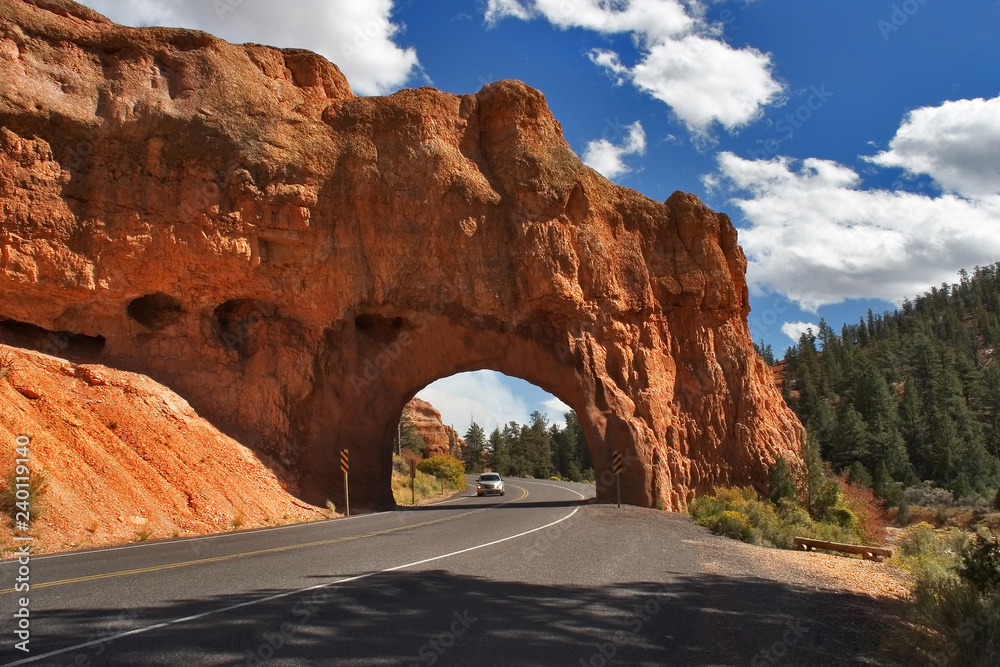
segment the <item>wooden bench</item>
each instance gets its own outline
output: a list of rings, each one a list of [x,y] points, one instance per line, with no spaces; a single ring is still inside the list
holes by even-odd
[[[793,541],[796,547],[804,551],[812,551],[816,549],[820,549],[853,554],[860,554],[866,560],[873,560],[880,563],[884,558],[888,558],[892,556],[892,552],[890,549],[879,547],[844,544],[800,537],[794,537]]]

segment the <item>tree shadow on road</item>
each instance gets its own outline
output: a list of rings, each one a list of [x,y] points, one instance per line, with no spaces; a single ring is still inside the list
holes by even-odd
[[[122,631],[193,616],[191,620],[53,657],[38,664],[137,665],[574,665],[816,665],[893,664],[893,660],[878,657],[880,643],[900,630],[898,615],[903,603],[823,590],[813,590],[765,580],[706,575],[665,577],[665,583],[641,582],[602,587],[530,584],[500,581],[437,571],[382,573],[358,582],[340,584],[203,616],[195,615],[272,596],[280,591],[261,589],[249,595],[222,596],[198,601],[179,600],[163,606],[136,610],[136,617],[110,621],[107,610],[47,610],[45,635],[32,636],[33,655]]]

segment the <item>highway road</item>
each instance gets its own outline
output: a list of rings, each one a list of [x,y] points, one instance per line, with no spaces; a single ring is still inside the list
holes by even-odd
[[[14,650],[15,572],[16,562],[0,562],[2,648],[0,663],[14,665],[593,665],[815,665],[876,664],[880,632],[871,630],[887,608],[866,598],[792,585],[759,576],[713,574],[719,561],[748,546],[710,535],[681,515],[591,503],[593,485],[509,479],[505,497],[476,498],[474,492],[434,505],[314,523],[31,558],[30,653]]]

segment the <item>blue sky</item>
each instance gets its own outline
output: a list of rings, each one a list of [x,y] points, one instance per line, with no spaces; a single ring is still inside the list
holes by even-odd
[[[750,262],[752,336],[773,346],[778,357],[805,326],[824,318],[836,329],[873,308],[877,313],[940,282],[955,280],[957,271],[1000,259],[1000,0],[841,0],[832,3],[795,0],[296,0],[90,0],[85,3],[117,21],[132,25],[167,25],[200,28],[234,42],[248,41],[316,50],[340,66],[359,95],[386,94],[403,87],[430,85],[455,93],[475,92],[489,81],[515,77],[543,91],[573,150],[613,181],[663,201],[676,189],[696,193],[712,208],[731,214]],[[463,433],[471,415],[488,427],[512,418],[523,423],[535,408],[557,417],[562,408],[550,395],[517,380],[484,372],[442,380],[422,392]]]

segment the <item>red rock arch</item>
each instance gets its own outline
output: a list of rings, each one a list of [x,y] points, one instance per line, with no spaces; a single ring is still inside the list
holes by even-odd
[[[315,501],[340,497],[337,449],[354,448],[355,504],[387,505],[390,429],[405,401],[428,382],[464,369],[490,368],[526,379],[559,396],[579,413],[599,473],[613,447],[631,455],[623,497],[631,503],[684,508],[692,493],[722,483],[762,483],[775,456],[798,457],[803,433],[750,344],[744,258],[731,222],[685,193],[659,203],[608,182],[574,155],[540,93],[514,80],[490,84],[474,95],[452,95],[428,88],[357,99],[337,68],[313,53],[229,44],[200,32],[122,28],[89,11],[50,13],[44,4],[6,3],[0,6],[0,29],[22,36],[20,66],[5,68],[0,135],[0,318],[103,340],[102,362],[146,373],[169,385],[218,425],[297,472],[303,496]],[[57,77],[72,70],[72,87]]]

